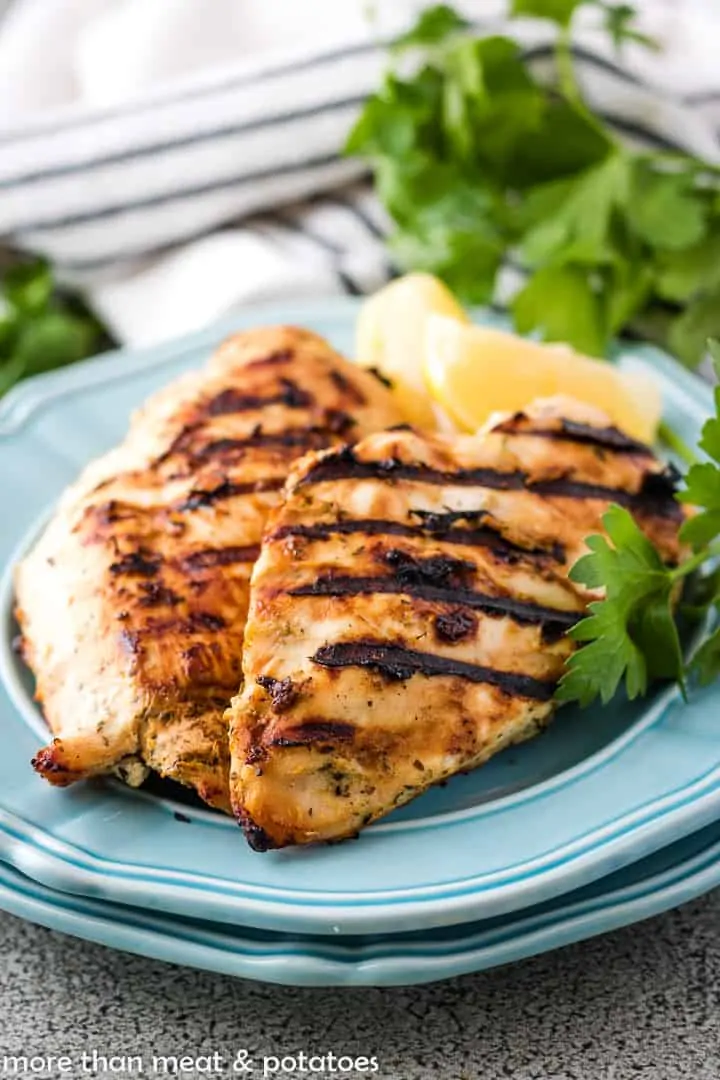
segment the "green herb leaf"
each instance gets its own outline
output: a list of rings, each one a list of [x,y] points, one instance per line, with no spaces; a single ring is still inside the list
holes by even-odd
[[[708,339],[708,350],[710,353],[715,371],[716,376],[720,381],[720,341],[713,339]],[[716,398],[716,407],[720,416],[720,405],[717,400],[717,395]]]
[[[617,259],[608,271],[606,293],[608,331],[612,336],[629,324],[635,316],[646,304],[652,292],[654,277],[652,268],[642,261],[629,259]]]
[[[717,628],[700,646],[694,655],[691,662],[691,670],[697,677],[701,685],[707,685],[715,681],[720,675],[720,628]]]
[[[605,599],[591,604],[588,615],[569,634],[581,646],[568,661],[556,695],[559,701],[578,701],[585,706],[599,696],[604,703],[610,700],[623,681],[630,699],[645,692],[652,679],[676,679],[685,695],[688,670],[705,683],[720,677],[720,629],[716,629],[698,650],[689,665],[685,666],[673,610],[681,583],[697,571],[705,571],[689,584],[685,614],[697,622],[711,606],[720,607],[720,569],[718,565],[720,529],[720,386],[715,390],[715,414],[704,425],[700,446],[713,460],[692,465],[680,499],[701,509],[699,513],[687,519],[680,531],[681,541],[691,543],[697,552],[672,568],[664,566],[659,554],[627,511],[614,505],[602,518],[607,535],[587,538],[589,554],[579,559],[570,572],[570,578],[592,589],[605,589]],[[720,370],[720,345],[709,343],[715,366]]]
[[[708,233],[697,243],[677,251],[661,252],[658,257],[657,290],[661,297],[670,301],[685,302],[701,292],[720,287],[720,232],[717,228],[717,223],[713,222],[712,227],[715,231]]]
[[[470,24],[451,7],[445,4],[438,4],[424,10],[413,28],[395,40],[392,47],[396,52],[412,47],[434,45],[443,41],[449,36],[467,28]]]
[[[587,273],[578,267],[569,266],[545,267],[536,272],[513,300],[512,309],[517,327],[523,333],[537,331],[545,341],[568,342],[581,352],[596,356],[604,355],[607,342],[600,303],[590,284]]]
[[[26,374],[33,374],[54,369],[77,361],[88,355],[92,350],[97,337],[96,329],[87,321],[67,313],[56,311],[50,311],[38,316],[24,327],[19,337],[16,348],[16,356],[22,359]]]
[[[600,125],[590,122],[585,114],[569,101],[546,96],[539,125],[524,134],[515,151],[512,173],[508,175],[508,182],[514,190],[527,191],[536,185],[575,175],[599,163],[611,152],[613,145],[611,137],[604,133]]]
[[[681,529],[681,538],[699,551],[713,542],[720,534],[720,387],[716,387],[714,395],[716,414],[704,424],[699,446],[713,461],[693,464],[687,475],[685,488],[679,495],[680,500],[703,511],[688,518]],[[716,343],[712,343],[713,351],[717,351]],[[714,361],[720,366],[720,358]]]
[[[566,181],[560,183],[562,199],[553,215],[548,214],[524,237],[523,256],[533,265],[549,260],[562,263],[577,260],[579,250],[583,253],[582,262],[604,261],[611,249],[610,234],[613,210],[626,202],[630,167],[624,154],[616,153],[573,180],[572,184]]]
[[[584,707],[598,697],[605,703],[609,702],[623,681],[630,699],[645,693],[651,678],[682,679],[683,661],[678,633],[672,614],[671,599],[674,581],[656,550],[625,509],[613,505],[602,518],[609,540],[600,534],[587,540],[590,553],[578,560],[571,572],[571,579],[594,589],[604,586],[607,598],[589,605],[590,615],[577,624],[569,636],[584,645],[568,661],[567,670],[558,688],[557,696],[560,701],[579,701]]]
[[[684,312],[675,319],[671,326],[669,334],[669,345],[678,358],[689,367],[696,367],[702,360],[706,351],[708,338],[720,336],[720,286],[717,286],[693,300],[687,307]]]
[[[512,306],[518,329],[536,328],[547,337],[565,337],[579,349],[601,355],[611,336],[629,331],[648,335],[692,366],[701,360],[708,335],[720,334],[720,169],[684,153],[637,151],[623,145],[583,99],[573,68],[571,22],[582,0],[514,0],[513,15],[541,17],[556,23],[555,78],[538,82],[512,38],[474,35],[463,18],[446,5],[432,7],[402,41],[424,49],[420,67],[407,74],[391,73],[367,103],[348,140],[347,152],[364,156],[374,170],[377,192],[397,228],[390,246],[401,267],[438,273],[467,300],[478,301],[492,297],[503,255],[511,251],[538,273]],[[616,42],[645,40],[634,28],[631,4],[584,0],[602,12],[608,32]],[[561,313],[562,301],[577,301],[577,312]],[[548,287],[557,283],[560,300]]]
[[[369,98],[346,143],[345,152],[349,154],[361,154],[369,158],[400,163],[409,154],[440,146],[432,126],[441,105],[443,89],[442,78],[433,68],[426,67],[411,81],[405,81],[392,74],[387,75],[379,92]]]
[[[504,248],[504,241],[494,222],[491,195],[482,189],[459,182],[442,196],[414,214],[410,228],[400,227],[390,242],[390,249],[399,267],[431,271],[438,274],[460,295],[475,303],[485,303],[491,296],[497,271]],[[432,172],[428,171],[427,180],[432,183]]]
[[[33,315],[43,310],[49,303],[53,287],[52,277],[48,264],[41,260],[30,262],[22,262],[8,270],[4,275],[2,285],[5,298],[10,307],[22,315]]]
[[[699,193],[693,190],[693,178],[685,172],[671,173],[655,171],[648,163],[641,161],[634,167],[627,209],[627,216],[630,226],[641,239],[654,247],[675,250],[685,249],[699,243],[705,234],[706,218],[705,202]]]
[[[681,538],[698,550],[711,554],[709,547],[720,535],[720,387],[716,386],[714,394],[715,416],[705,421],[699,445],[713,461],[693,465],[686,479],[686,490],[679,496],[683,501],[702,508],[702,512],[686,521],[681,531]],[[720,676],[720,626],[710,635],[692,657],[690,669],[702,685],[709,684]],[[697,614],[720,603],[720,568],[715,560],[714,569],[694,580],[689,601],[695,605]],[[708,346],[718,378],[720,378],[720,343],[710,339]]]
[[[0,278],[0,397],[21,378],[53,369],[84,358],[96,351],[103,338],[103,328],[84,308],[79,298],[56,292],[49,266],[43,260],[24,260],[11,265]]]
[[[527,16],[551,20],[564,27],[569,25],[576,10],[585,0],[513,0],[511,12],[512,16]]]
[[[25,373],[25,360],[20,356],[16,355],[10,359],[0,364],[0,397],[4,394],[16,384],[22,377]]]
[[[654,51],[659,51],[660,45],[655,39],[638,31],[633,24],[638,14],[630,4],[605,4],[599,5],[603,8],[605,27],[617,49],[621,48],[624,43],[631,42],[642,45]]]

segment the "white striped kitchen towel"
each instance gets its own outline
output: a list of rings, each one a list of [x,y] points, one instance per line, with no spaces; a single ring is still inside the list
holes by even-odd
[[[414,0],[384,0],[369,20],[364,0],[202,0],[15,0],[0,28],[0,236],[18,248],[47,254],[64,278],[80,284],[119,338],[137,345],[180,334],[251,300],[287,295],[370,291],[392,273],[381,239],[388,224],[363,178],[362,164],[340,156],[345,136],[365,97],[377,85],[385,63],[384,42],[405,25],[421,4]],[[589,24],[582,28],[576,53],[581,80],[593,105],[627,138],[651,145],[686,148],[715,160],[719,157],[720,83],[712,53],[720,20],[697,0],[643,0],[645,26],[665,41],[667,51],[659,58],[632,48],[619,59]],[[540,75],[552,59],[549,38],[541,23],[521,26],[521,43]],[[481,28],[497,27],[504,5],[494,0],[467,0],[457,5]]]

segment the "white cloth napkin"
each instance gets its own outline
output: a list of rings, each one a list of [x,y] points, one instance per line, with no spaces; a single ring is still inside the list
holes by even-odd
[[[371,291],[392,273],[381,240],[387,224],[357,162],[340,157],[340,148],[365,96],[376,86],[385,62],[382,43],[407,24],[422,0],[376,0],[370,19],[366,0],[15,0],[0,27],[0,233],[22,248],[47,254],[62,276],[87,290],[91,302],[121,340],[140,345],[183,333],[252,300],[277,296]],[[644,0],[640,5],[645,29],[665,43],[662,56],[631,47],[619,59],[593,28],[590,9],[579,34],[578,66],[590,100],[630,139],[685,147],[713,159],[719,158],[720,84],[716,57],[720,10],[702,0]],[[519,28],[519,38],[541,73],[548,60],[548,35],[541,23],[529,22]],[[497,26],[505,10],[502,0],[466,0],[457,5],[479,25]]]

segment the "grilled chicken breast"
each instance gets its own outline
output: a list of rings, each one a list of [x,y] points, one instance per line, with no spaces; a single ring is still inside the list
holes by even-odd
[[[481,437],[421,436],[409,430],[372,435],[355,446],[306,456],[292,471],[285,500],[272,514],[254,573],[243,661],[244,687],[230,707],[233,808],[255,850],[345,837],[457,771],[475,767],[506,746],[537,733],[551,717],[553,692],[573,643],[564,634],[584,612],[589,596],[568,578],[568,570],[584,549],[584,538],[602,530],[601,516],[612,501],[625,505],[668,560],[677,559],[680,509],[673,497],[675,476],[643,446],[629,439],[602,417],[579,421],[549,405],[499,422]]]
[[[346,362],[315,334],[295,328],[272,328],[241,334],[224,343],[203,371],[189,374],[155,396],[135,417],[125,443],[90,466],[64,497],[45,534],[17,570],[17,611],[24,653],[37,678],[37,695],[55,738],[34,759],[34,768],[53,784],[62,785],[114,771],[133,784],[141,782],[149,769],[195,788],[207,802],[228,810],[228,748],[223,712],[238,684],[251,569],[267,515],[285,481],[292,460],[308,450],[358,438],[399,420],[388,391],[373,375]]]

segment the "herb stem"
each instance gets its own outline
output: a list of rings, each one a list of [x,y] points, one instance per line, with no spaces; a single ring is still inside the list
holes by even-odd
[[[690,163],[700,175],[704,173],[715,176],[720,175],[720,165],[703,159],[693,159],[681,151],[665,150],[654,150],[640,155],[641,159],[649,162],[654,165],[660,163],[679,165],[686,169]]]
[[[587,123],[604,139],[612,146],[617,149],[619,145],[616,139],[608,128],[603,124],[587,105],[576,77],[575,67],[572,49],[571,27],[569,25],[561,28],[558,32],[555,44],[555,58],[558,77],[558,86],[564,98]]]
[[[691,574],[702,566],[707,560],[720,556],[720,544],[716,544],[705,548],[686,560],[677,567],[669,572],[670,577],[674,582]]]
[[[698,458],[690,447],[674,429],[665,421],[661,421],[658,430],[658,436],[661,443],[672,451],[688,465],[692,465],[698,463]]]
[[[555,56],[560,88],[566,99],[576,106],[584,104],[578,83],[576,79],[571,48],[571,37],[569,27],[564,27],[558,33],[555,46]]]

